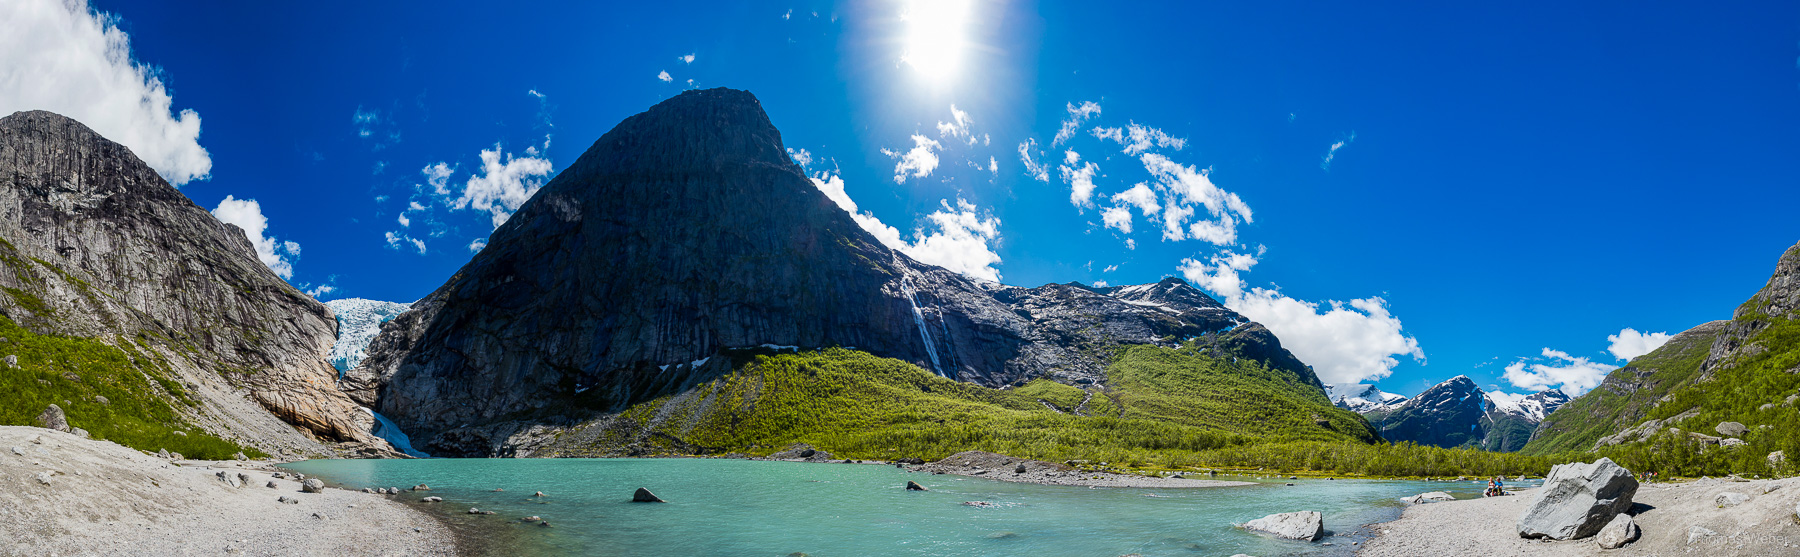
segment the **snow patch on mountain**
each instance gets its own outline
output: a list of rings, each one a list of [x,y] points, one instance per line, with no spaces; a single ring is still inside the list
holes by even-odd
[[[1351,383],[1325,384],[1326,395],[1334,405],[1362,414],[1379,410],[1386,410],[1397,406],[1408,400],[1405,396],[1383,392],[1373,385]]]
[[[330,361],[341,373],[355,367],[365,356],[366,349],[379,332],[382,324],[407,310],[411,304],[353,298],[323,302],[336,314],[338,325],[337,338],[330,353]]]

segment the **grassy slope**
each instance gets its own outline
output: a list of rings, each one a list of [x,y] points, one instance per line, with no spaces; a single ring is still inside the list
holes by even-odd
[[[837,457],[862,459],[941,458],[971,448],[1052,461],[1079,459],[1166,467],[1245,466],[1389,475],[1453,475],[1465,472],[1540,473],[1549,465],[1541,459],[1379,443],[1371,428],[1357,414],[1331,406],[1321,392],[1288,373],[1267,368],[1258,362],[1200,355],[1193,350],[1138,346],[1125,349],[1109,371],[1110,388],[1091,397],[1080,388],[1041,380],[1016,389],[997,390],[944,379],[905,362],[842,349],[745,358],[728,373],[683,393],[631,407],[611,422],[599,422],[565,433],[537,455],[568,456],[616,454],[633,443],[650,453],[769,453],[800,441],[831,452]],[[1068,414],[1087,398],[1084,415]]]
[[[169,450],[192,458],[229,459],[234,452],[261,454],[190,426],[170,404],[193,404],[164,362],[152,352],[121,340],[121,348],[93,339],[39,335],[22,328],[9,319],[0,316],[0,354],[18,356],[18,369],[0,368],[0,425],[36,425],[36,416],[53,403],[63,408],[71,426],[88,430],[96,438],[111,440],[126,446],[146,451]]]
[[[1520,450],[1528,454],[1544,454],[1568,451],[1587,451],[1600,438],[1641,423],[1661,399],[1679,386],[1688,385],[1705,359],[1716,336],[1715,332],[1673,339],[1658,349],[1635,359],[1627,366],[1613,371],[1602,386],[1565,404],[1546,418],[1533,439]],[[1610,386],[1640,383],[1645,385],[1634,393]]]

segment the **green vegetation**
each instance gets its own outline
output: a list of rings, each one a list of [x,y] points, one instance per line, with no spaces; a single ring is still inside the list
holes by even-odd
[[[36,425],[36,416],[53,403],[63,408],[71,426],[88,430],[92,436],[149,452],[164,449],[201,459],[229,459],[235,451],[255,456],[261,453],[193,428],[171,406],[171,401],[194,404],[166,364],[151,351],[141,352],[127,344],[122,349],[95,339],[36,335],[0,315],[0,354],[18,356],[18,370],[0,366],[0,392],[8,393],[0,409],[0,425]]]
[[[52,311],[38,296],[28,291],[20,289],[8,287],[0,287],[0,290],[4,290],[14,301],[18,305],[38,316],[44,316],[49,315]]]
[[[570,456],[614,454],[634,445],[647,454],[720,454],[733,451],[766,454],[804,442],[843,458],[888,460],[909,457],[939,459],[964,450],[981,450],[1050,461],[1084,460],[1140,468],[1183,469],[1244,467],[1354,475],[1447,476],[1485,474],[1544,474],[1551,463],[1549,458],[1379,442],[1361,416],[1331,406],[1320,391],[1290,374],[1247,359],[1205,355],[1193,346],[1178,349],[1138,346],[1125,349],[1108,372],[1109,389],[1081,388],[1040,379],[1014,389],[991,389],[942,378],[908,363],[844,349],[745,357],[728,373],[686,391],[630,407],[613,419],[562,434],[543,454]]]

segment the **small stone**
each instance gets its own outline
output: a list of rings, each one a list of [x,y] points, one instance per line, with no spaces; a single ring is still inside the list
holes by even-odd
[[[929,489],[917,483],[912,481],[908,481],[905,487],[906,490],[911,491],[929,491]]]
[[[543,492],[541,491],[536,491],[532,497],[537,497],[539,498],[548,496]]]
[[[316,479],[307,479],[302,482],[302,491],[309,493],[321,493],[325,487],[323,481]]]
[[[659,498],[645,488],[640,487],[635,492],[631,502],[644,503],[661,503],[666,502]]]
[[[182,431],[176,430],[172,431],[172,433],[178,436],[186,437],[187,433]]]
[[[1746,494],[1735,492],[1722,492],[1715,496],[1714,501],[1718,508],[1726,508],[1738,506],[1750,500],[1750,496]]]
[[[35,478],[38,482],[44,485],[52,485],[50,480],[56,473],[53,471],[44,471],[37,474]]]
[[[110,404],[110,400],[106,397],[101,395],[95,395],[94,400],[98,403],[104,405]]]
[[[1018,464],[1014,469],[1014,474],[1021,474],[1026,473],[1027,470],[1024,464]]]
[[[15,355],[7,355],[4,359],[6,366],[10,368],[18,368],[18,357]]]
[[[245,473],[237,473],[236,476],[238,480],[240,485],[246,486],[251,484],[251,479],[249,475]]]
[[[1622,513],[1615,516],[1600,532],[1597,536],[1597,544],[1604,549],[1617,549],[1638,539],[1640,535],[1640,529],[1630,515]]]
[[[14,454],[20,456],[25,456],[26,454],[25,450],[22,447],[14,446],[11,449]]]
[[[285,504],[298,504],[300,500],[284,496],[278,497],[278,502]]]
[[[537,522],[542,521],[541,517],[533,515],[535,516],[531,516],[525,517],[520,519],[520,521],[525,522]]]
[[[429,491],[431,488],[424,484],[418,484],[411,489],[414,491]]]
[[[243,452],[237,452],[232,455],[235,460],[242,461],[248,460],[248,458]]]
[[[169,453],[172,460],[184,460],[183,454],[176,452]]]
[[[993,503],[985,501],[967,501],[960,503],[964,506],[968,506],[980,508],[988,508],[996,506]]]
[[[244,484],[239,480],[238,476],[224,471],[219,471],[214,476],[221,482],[233,488],[241,488]]]
[[[421,498],[421,502],[431,503],[440,502],[443,500],[442,497],[432,496]]]
[[[1747,433],[1748,429],[1744,424],[1737,422],[1728,422],[1719,423],[1714,430],[1722,435],[1730,437],[1739,437]]]
[[[272,480],[267,482],[266,487],[269,488],[279,488],[278,484],[274,481]]]

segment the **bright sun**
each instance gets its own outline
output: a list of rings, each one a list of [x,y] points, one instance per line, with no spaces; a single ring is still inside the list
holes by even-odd
[[[907,24],[906,46],[901,60],[914,68],[925,77],[934,81],[942,81],[954,75],[960,64],[965,45],[964,35],[972,0],[907,0],[899,18]]]

